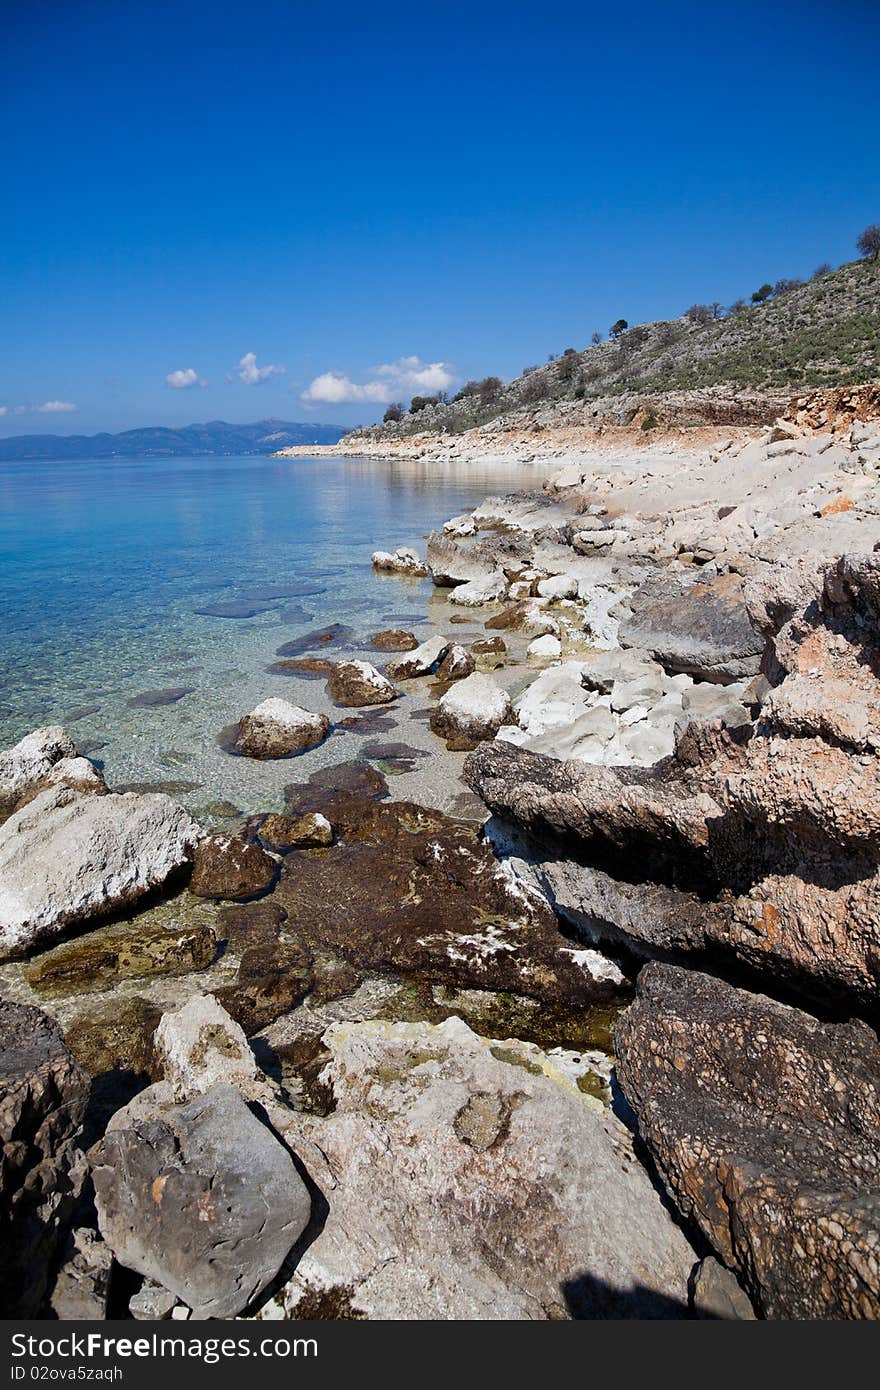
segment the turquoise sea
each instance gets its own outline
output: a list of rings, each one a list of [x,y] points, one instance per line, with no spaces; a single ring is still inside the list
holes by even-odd
[[[329,458],[230,457],[0,464],[0,559],[4,615],[0,632],[0,746],[7,746],[38,725],[63,722],[79,745],[104,767],[110,785],[164,782],[195,810],[222,798],[247,811],[280,805],[282,787],[320,766],[358,756],[357,738],[342,730],[321,748],[293,761],[260,765],[224,754],[216,735],[270,694],[333,714],[322,682],[268,674],[278,646],[329,623],[347,624],[350,650],[368,657],[367,637],[384,626],[410,626],[425,636],[448,621],[448,605],[430,582],[375,576],[368,562],[371,550],[409,544],[423,552],[426,532],[489,495],[534,486],[541,476],[528,468]],[[442,782],[449,772],[422,720],[408,718],[420,701],[408,695],[393,712],[398,729],[385,737],[421,742],[428,756],[421,766],[422,779],[435,777],[435,801],[448,800]],[[204,614],[197,609],[231,603],[255,610],[247,618]],[[174,703],[144,703],[140,697],[186,690]]]

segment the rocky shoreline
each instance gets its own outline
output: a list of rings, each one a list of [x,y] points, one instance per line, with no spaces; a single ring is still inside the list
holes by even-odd
[[[339,626],[299,638],[280,660],[326,683],[334,719],[279,698],[265,699],[223,735],[230,756],[292,760],[285,802],[219,835],[160,792],[113,790],[60,726],[37,730],[0,756],[0,1204],[9,1255],[0,1292],[6,1316],[461,1318],[682,1317],[857,1318],[880,1316],[878,809],[880,805],[880,425],[851,416],[820,419],[806,407],[770,426],[559,457],[542,492],[490,499],[428,537],[425,553],[390,548],[371,557],[376,574],[433,579],[438,631],[422,641],[405,627],[374,633],[369,661]],[[398,708],[425,722],[463,768],[458,815],[390,797],[389,775],[418,765],[420,750],[392,737]],[[365,734],[361,757],[296,782],[293,760],[344,724]]]

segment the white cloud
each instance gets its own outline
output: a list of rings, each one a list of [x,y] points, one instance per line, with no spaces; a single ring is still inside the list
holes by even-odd
[[[207,382],[200,377],[193,367],[186,369],[177,369],[168,373],[165,377],[166,384],[173,389],[185,389],[197,386],[206,388]]]
[[[342,372],[328,371],[316,377],[301,395],[305,402],[337,403],[368,401],[378,403],[386,403],[398,397],[445,390],[457,379],[452,366],[444,362],[424,363],[418,356],[408,356],[372,369],[371,380],[357,384]]]
[[[360,384],[354,383],[345,375],[339,372],[329,371],[313,379],[302,395],[303,401],[319,403],[337,403],[363,401],[386,403],[392,399],[392,393],[389,386],[379,380]]]
[[[257,366],[256,353],[248,352],[241,358],[235,371],[235,375],[246,384],[251,385],[261,384],[274,376],[284,374],[287,370],[286,366],[274,364],[268,364],[264,366]]]
[[[22,404],[9,407],[0,405],[0,416],[8,414],[17,415],[36,413],[52,414],[57,413],[71,413],[77,410],[76,403],[58,400],[50,400],[40,404]]]

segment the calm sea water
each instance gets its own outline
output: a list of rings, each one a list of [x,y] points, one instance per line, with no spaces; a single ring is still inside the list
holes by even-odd
[[[216,733],[272,693],[330,713],[322,683],[268,675],[278,645],[326,623],[342,622],[355,629],[355,648],[381,626],[413,624],[424,636],[448,619],[445,602],[429,582],[373,576],[369,552],[409,543],[423,550],[425,532],[488,495],[535,485],[539,476],[527,469],[310,458],[283,460],[233,458],[0,464],[0,553],[4,616],[0,630],[0,746],[6,746],[37,725],[63,721],[76,741],[104,766],[111,784],[167,781],[194,808],[224,797],[247,811],[278,804],[282,786],[320,765],[358,755],[351,736],[339,737],[295,762],[257,765],[221,752]],[[198,615],[196,608],[255,595],[270,607],[248,619]],[[146,691],[191,688],[177,703],[144,708],[128,703]],[[286,588],[307,591],[267,600],[260,591]],[[406,723],[413,699],[402,702],[395,717]],[[436,753],[422,724],[424,748]]]

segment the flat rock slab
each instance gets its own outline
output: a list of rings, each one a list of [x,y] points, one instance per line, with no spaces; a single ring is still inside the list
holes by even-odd
[[[244,619],[254,617],[261,613],[269,611],[275,607],[275,603],[243,600],[234,600],[230,601],[208,604],[193,610],[196,615],[203,616],[211,616],[236,619]]]
[[[248,1306],[273,1278],[309,1220],[312,1200],[287,1151],[252,1113],[233,1085],[218,1085],[180,1106],[156,1101],[149,1114],[143,1093],[133,1114],[127,1107],[113,1116],[106,1136],[91,1152],[100,1231],[121,1264],[163,1285],[185,1302],[198,1318],[230,1318]]]
[[[596,978],[594,953],[576,951],[559,931],[555,917],[541,898],[526,893],[471,826],[407,802],[378,803],[339,793],[325,801],[322,809],[336,831],[338,843],[329,850],[304,851],[285,863],[274,895],[311,949],[330,949],[360,968],[405,973],[472,988],[510,991],[556,1004],[595,1003],[615,997],[622,978],[609,961]]]
[[[342,624],[333,624],[326,627],[314,630],[283,644],[276,649],[276,654],[279,658],[300,656],[317,650],[336,649],[349,645],[355,637],[354,629]]]
[[[757,674],[765,640],[752,625],[744,599],[743,580],[736,574],[725,574],[706,582],[689,583],[680,577],[664,573],[645,581],[630,600],[631,617],[621,621],[618,637],[622,646],[651,652],[667,671],[686,673],[698,678],[726,683]]]
[[[187,695],[193,693],[194,687],[175,687],[164,689],[143,692],[126,701],[129,708],[148,708],[159,707],[177,703]]]
[[[184,809],[163,794],[85,794],[61,788],[46,790],[10,817],[0,829],[0,959],[23,954],[73,926],[78,926],[137,901],[186,864],[202,833]]]
[[[826,1024],[803,1012],[681,967],[651,964],[639,974],[637,1001],[620,1017],[615,1038],[618,1079],[671,1197],[687,1217],[697,1223],[724,1263],[737,1272],[765,1317],[794,1319],[877,1318],[880,1314],[880,1181],[877,1158],[880,1147],[880,1042],[865,1024]]]
[[[80,938],[59,945],[33,959],[25,966],[24,975],[31,988],[41,997],[55,997],[109,987],[123,979],[181,974],[207,967],[216,956],[217,944],[213,930],[206,923],[188,926],[129,922],[92,931]]]

